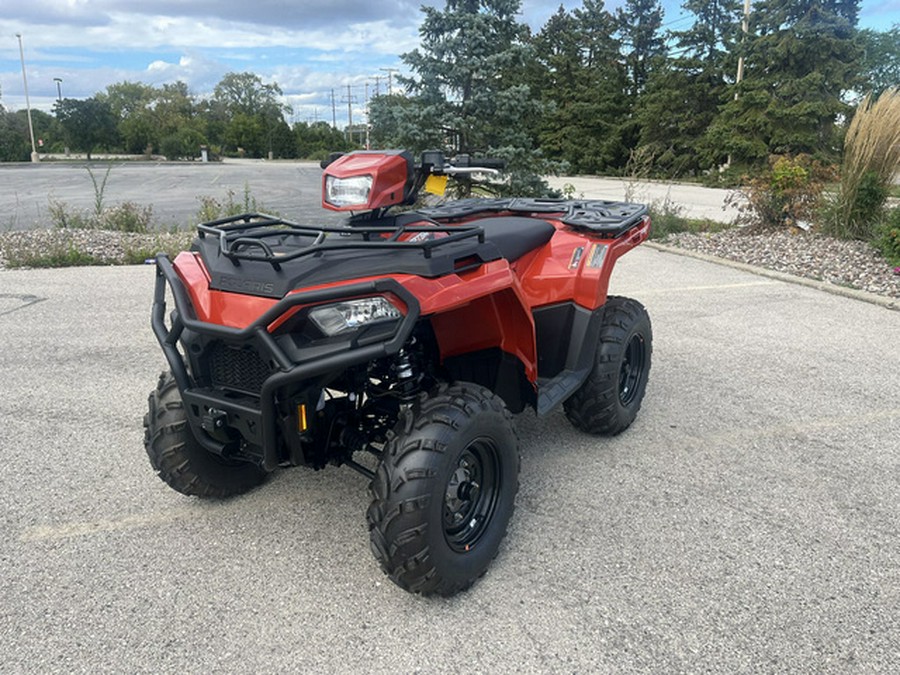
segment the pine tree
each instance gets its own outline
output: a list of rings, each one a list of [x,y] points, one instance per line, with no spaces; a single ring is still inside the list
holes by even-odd
[[[694,15],[695,21],[688,30],[669,33],[669,39],[674,45],[674,57],[659,65],[651,72],[645,90],[638,100],[636,114],[641,129],[638,153],[657,173],[670,177],[696,173],[711,164],[700,142],[718,111],[719,102],[725,97],[727,88],[726,78],[732,67],[729,56],[739,30],[740,0],[688,0],[682,7]]]
[[[664,12],[659,0],[625,0],[625,5],[617,10],[616,17],[619,33],[623,42],[624,58],[628,74],[630,93],[634,98],[643,90],[650,72],[666,54],[666,47],[661,31]]]
[[[838,124],[851,110],[843,97],[857,84],[860,51],[854,39],[859,0],[764,0],[755,6],[750,18],[750,34],[744,45],[745,65],[743,80],[727,98],[708,134],[708,147],[717,149],[720,162],[729,154],[736,163],[763,163],[769,154],[790,154],[807,153],[827,159],[835,157],[839,151],[840,139]]]
[[[421,47],[401,57],[414,75],[400,80],[412,96],[403,102],[391,101],[391,97],[379,97],[370,108],[370,120],[381,142],[417,151],[439,147],[451,154],[462,153],[506,158],[511,177],[510,191],[522,194],[543,194],[547,186],[537,177],[550,168],[533,145],[529,131],[541,114],[543,108],[521,76],[531,55],[527,42],[527,27],[517,21],[521,0],[447,0],[444,10],[423,6],[424,19],[420,29]]]

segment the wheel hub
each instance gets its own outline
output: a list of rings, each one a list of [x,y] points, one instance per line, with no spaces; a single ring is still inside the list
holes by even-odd
[[[634,398],[644,369],[645,357],[644,341],[640,335],[634,335],[626,347],[619,374],[619,400],[624,405],[628,405]]]
[[[468,551],[477,541],[485,530],[494,512],[498,493],[500,476],[497,465],[496,449],[491,443],[477,442],[471,445],[461,455],[447,482],[444,495],[443,514],[444,533],[450,546],[458,551]]]

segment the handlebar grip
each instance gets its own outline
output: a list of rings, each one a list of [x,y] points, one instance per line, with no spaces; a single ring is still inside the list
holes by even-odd
[[[467,154],[459,154],[449,163],[454,167],[465,169],[468,168],[482,168],[500,170],[506,168],[506,161],[502,159],[485,157],[481,158],[474,158]]]
[[[506,161],[499,158],[479,158],[477,159],[470,159],[469,163],[469,167],[486,168],[502,170],[506,168]]]

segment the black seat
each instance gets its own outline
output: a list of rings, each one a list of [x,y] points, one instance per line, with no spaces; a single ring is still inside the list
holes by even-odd
[[[517,216],[500,217],[477,219],[466,223],[467,226],[480,226],[484,231],[486,240],[494,244],[502,257],[513,262],[527,253],[547,243],[555,233],[556,229],[550,222],[541,219]]]

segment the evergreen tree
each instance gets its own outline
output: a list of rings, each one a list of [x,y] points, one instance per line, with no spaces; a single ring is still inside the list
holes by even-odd
[[[658,173],[670,177],[696,173],[712,163],[700,142],[717,113],[719,104],[726,94],[728,73],[733,71],[729,55],[739,31],[740,0],[688,0],[682,7],[696,17],[689,30],[669,33],[675,56],[651,72],[644,92],[638,101],[636,114],[640,127],[640,142],[638,154]]]
[[[719,162],[729,155],[738,163],[763,163],[769,154],[790,154],[807,153],[828,159],[833,159],[840,150],[839,122],[851,111],[843,97],[858,84],[858,63],[860,51],[854,39],[859,0],[763,0],[755,6],[750,18],[750,33],[743,47],[745,63],[743,80],[727,98],[708,134],[708,147],[717,152]]]
[[[890,29],[882,32],[869,29],[859,30],[857,38],[857,43],[861,51],[860,69],[863,82],[861,86],[863,92],[871,92],[877,97],[888,88],[898,86],[900,82],[900,24],[894,24]]]
[[[511,179],[507,189],[520,194],[542,194],[547,186],[537,177],[549,168],[531,142],[529,131],[543,108],[522,80],[522,72],[530,57],[526,26],[517,21],[521,0],[447,0],[443,11],[423,5],[424,20],[420,28],[421,47],[401,57],[413,72],[413,77],[400,79],[412,97],[398,106],[387,97],[370,108],[370,121],[376,129],[376,137],[417,152],[432,147],[441,148],[450,154],[465,153],[506,158]],[[393,131],[389,136],[384,126],[390,126]]]
[[[620,138],[620,125],[627,112],[624,70],[619,60],[619,44],[613,35],[616,28],[614,17],[604,9],[602,0],[585,0],[583,6],[570,14],[561,6],[532,41],[535,53],[535,61],[530,82],[535,90],[540,91],[547,110],[541,121],[538,136],[542,150],[551,158],[566,161],[572,171],[580,173],[613,172],[624,163],[626,152]]]
[[[630,93],[634,98],[643,90],[650,72],[662,59],[666,53],[665,41],[661,32],[664,13],[659,0],[625,0],[624,6],[618,9],[616,15],[618,31],[623,43],[623,53],[628,75]]]

